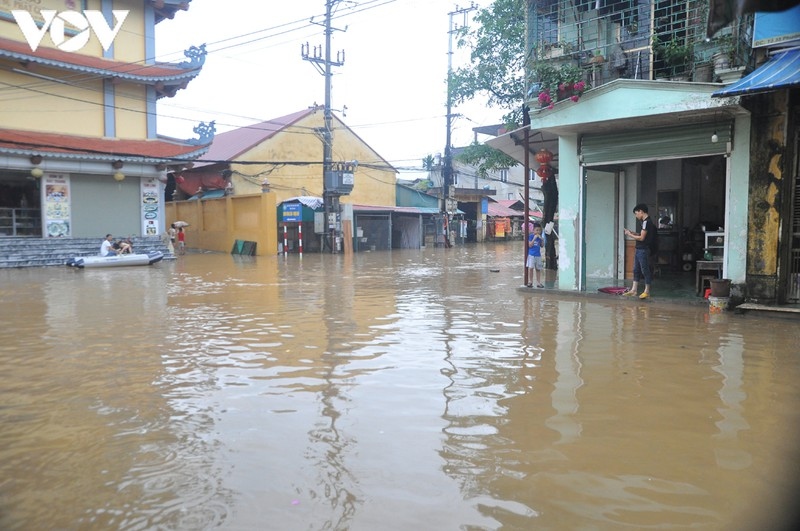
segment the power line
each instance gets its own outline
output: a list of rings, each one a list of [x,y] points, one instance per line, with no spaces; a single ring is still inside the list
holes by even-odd
[[[210,46],[261,33],[274,30],[301,23],[305,24],[300,27],[264,36],[246,43],[239,43],[229,46],[209,51],[208,55],[224,50],[244,45],[257,40],[263,40],[299,30],[308,29],[312,23],[303,18],[245,34],[226,38],[212,42]],[[106,105],[85,99],[66,96],[38,89],[49,86],[47,82],[43,81],[24,85],[5,84],[6,86],[0,89],[0,95],[3,91],[12,90],[22,90],[46,97],[54,97],[87,104],[104,106]],[[77,73],[71,76],[63,76],[60,81],[80,89],[97,93],[103,93],[103,87],[88,87],[79,85],[78,83],[89,83],[102,80],[105,76],[101,74]],[[334,19],[341,18],[384,6],[393,3],[398,0],[370,0],[370,1],[346,8],[341,12],[330,18]],[[148,112],[138,109],[133,109],[115,106],[119,110],[197,123],[195,119],[185,118],[178,116]],[[147,101],[138,94],[129,94],[120,93],[120,97],[140,101]],[[221,113],[228,116],[259,121],[264,121],[257,118],[249,117],[227,113]],[[2,98],[2,101],[11,102],[25,96]],[[218,125],[239,128],[239,125],[221,123],[217,121]],[[134,66],[142,62],[131,62],[126,65]],[[153,64],[141,64],[141,68],[147,68]],[[129,71],[134,73],[138,70],[134,69]],[[214,114],[209,109],[208,114]],[[172,52],[168,56],[179,52]],[[203,109],[191,109],[199,111]]]

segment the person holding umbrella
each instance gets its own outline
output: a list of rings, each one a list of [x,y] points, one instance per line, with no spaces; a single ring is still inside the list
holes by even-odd
[[[172,250],[174,254],[175,250],[175,240],[177,237],[178,245],[178,254],[185,254],[185,237],[184,228],[189,226],[189,223],[182,221],[176,221],[172,223],[168,232],[173,249]]]

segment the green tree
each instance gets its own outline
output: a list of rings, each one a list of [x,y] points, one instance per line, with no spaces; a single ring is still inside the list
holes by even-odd
[[[424,191],[433,186],[433,174],[437,167],[436,160],[433,155],[429,154],[422,159],[422,168],[428,172],[428,176],[426,181],[422,181],[414,188]]]
[[[487,96],[487,105],[505,110],[503,120],[507,125],[523,123],[523,107],[526,103],[526,64],[528,59],[526,49],[526,14],[530,0],[496,0],[492,5],[479,11],[475,18],[477,26],[459,29],[457,44],[459,48],[471,50],[471,65],[456,69],[448,78],[448,90],[453,102],[457,104],[482,96]],[[483,172],[514,166],[517,162],[487,146],[477,146],[473,144],[457,159],[477,166]],[[558,190],[555,179],[549,179],[542,187],[544,198],[544,223],[552,221],[558,204]],[[548,238],[547,252],[548,268],[557,268],[553,238]]]
[[[462,49],[470,49],[471,65],[456,69],[450,76],[449,90],[453,102],[458,104],[480,96],[486,96],[488,105],[504,110],[502,120],[511,131],[520,122],[525,83],[524,76],[525,10],[526,0],[496,0],[490,7],[479,10],[475,18],[476,27],[463,27],[458,30],[457,46]],[[458,156],[457,160],[475,166],[480,176],[485,177],[489,171],[516,166],[517,161],[497,150],[474,142]]]
[[[495,170],[513,167],[519,164],[518,162],[504,153],[489,146],[478,142],[473,142],[454,158],[460,162],[474,166],[479,177],[486,178],[490,171]]]
[[[487,105],[505,110],[503,121],[507,123],[521,123],[521,108],[525,94],[525,16],[527,0],[496,0],[490,7],[481,9],[475,17],[476,26],[463,27],[458,30],[457,47],[471,50],[471,64],[454,70],[450,76],[449,91],[454,103],[459,104],[479,96],[488,96]]]

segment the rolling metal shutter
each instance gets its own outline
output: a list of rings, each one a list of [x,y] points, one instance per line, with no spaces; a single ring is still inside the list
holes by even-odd
[[[604,134],[589,134],[582,136],[580,144],[580,154],[581,162],[586,165],[637,162],[651,160],[725,154],[729,152],[733,126],[732,120],[723,122],[664,127]],[[712,142],[712,136],[715,132],[718,138],[718,142]]]

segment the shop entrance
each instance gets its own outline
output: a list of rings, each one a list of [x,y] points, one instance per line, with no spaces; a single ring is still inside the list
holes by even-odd
[[[23,236],[42,237],[39,180],[23,173],[7,173],[0,175],[0,237],[19,237]]]
[[[697,285],[697,267],[710,267],[704,262],[711,262],[715,273],[721,272],[724,255],[725,214],[726,208],[725,200],[727,161],[721,154],[586,168],[585,193],[583,284],[589,290],[608,285],[621,285],[625,279],[631,280],[635,242],[623,238],[622,229],[640,230],[631,210],[636,203],[646,203],[659,235],[659,250],[652,263],[656,283],[662,283],[662,287],[686,296],[703,294]]]

